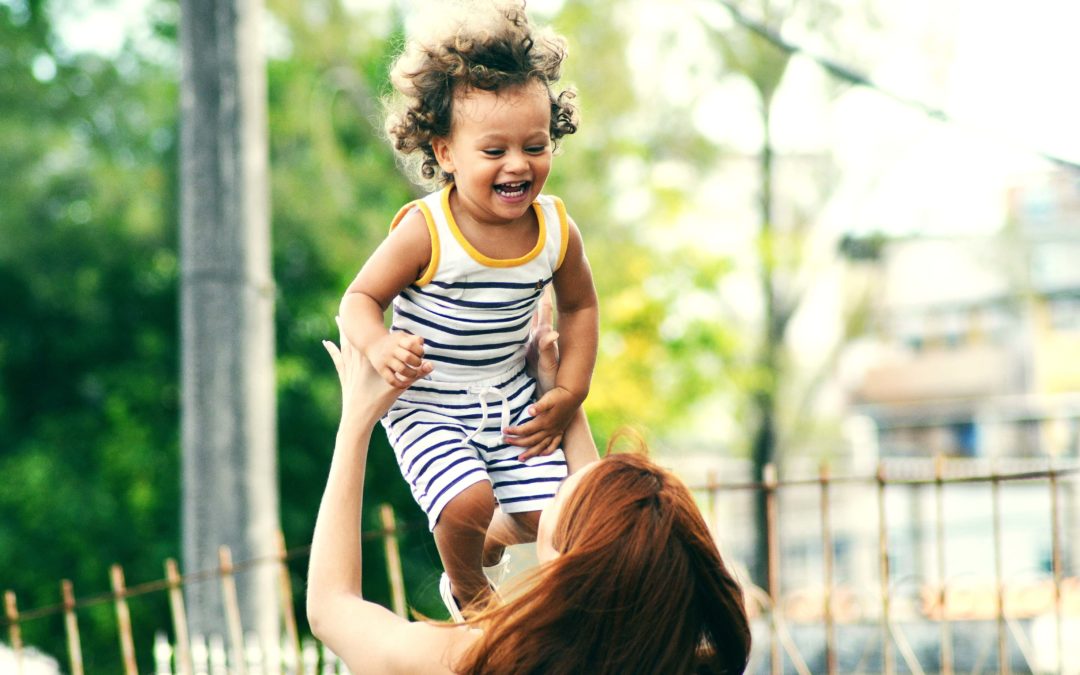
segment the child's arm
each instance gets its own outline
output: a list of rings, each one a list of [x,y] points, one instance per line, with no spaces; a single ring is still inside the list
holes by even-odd
[[[424,352],[422,338],[402,332],[389,333],[384,324],[384,311],[401,291],[421,276],[431,257],[431,240],[425,219],[421,213],[414,211],[403,219],[369,258],[346,291],[339,308],[344,333],[367,359],[386,382],[399,388],[407,388],[419,375]]]
[[[587,396],[595,363],[598,338],[598,303],[590,269],[577,225],[571,219],[568,231],[569,236],[567,249],[562,265],[553,277],[557,303],[560,364],[554,387],[537,401],[529,411],[535,417],[525,424],[507,429],[507,442],[527,449],[519,456],[522,460],[538,455],[551,453],[557,448],[560,440],[575,411]]]

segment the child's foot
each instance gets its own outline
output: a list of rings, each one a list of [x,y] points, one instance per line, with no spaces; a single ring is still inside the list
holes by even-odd
[[[450,580],[445,572],[440,576],[439,589],[441,597],[450,614],[452,620],[457,623],[464,623],[464,617],[451,591]]]
[[[485,566],[482,568],[485,575],[493,589],[497,590],[505,579],[509,571],[510,554],[508,550],[504,549],[502,556],[498,562],[491,566]]]

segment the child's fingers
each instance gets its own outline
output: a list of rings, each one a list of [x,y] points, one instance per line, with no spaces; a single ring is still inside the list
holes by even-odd
[[[409,368],[412,369],[420,367],[422,363],[422,355],[418,355],[404,348],[398,347],[393,354],[395,358]]]
[[[527,450],[518,457],[519,461],[525,461],[534,457],[550,455],[558,448],[561,441],[562,435],[560,434],[548,440],[543,440]]]
[[[531,450],[537,446],[543,441],[549,438],[549,431],[545,430],[541,430],[530,435],[504,439],[507,444],[513,445]]]
[[[503,431],[504,436],[523,437],[533,434],[541,427],[541,423],[538,420],[532,419],[520,425],[506,428]]]
[[[399,339],[398,346],[419,357],[422,357],[424,352],[423,347],[424,342],[422,337],[418,335],[411,335],[406,333],[402,333],[402,337]]]

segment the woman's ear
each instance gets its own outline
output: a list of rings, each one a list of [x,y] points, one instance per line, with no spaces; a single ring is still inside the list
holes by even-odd
[[[447,174],[454,175],[454,166],[449,140],[443,137],[436,137],[432,139],[431,144],[436,160],[442,170]]]

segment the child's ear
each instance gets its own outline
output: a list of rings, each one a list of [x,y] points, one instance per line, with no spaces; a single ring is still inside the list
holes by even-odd
[[[433,152],[440,167],[446,174],[454,174],[454,165],[448,139],[441,137],[434,137],[431,142]]]

